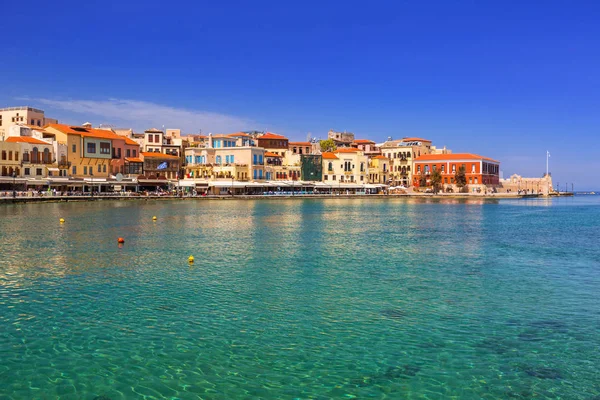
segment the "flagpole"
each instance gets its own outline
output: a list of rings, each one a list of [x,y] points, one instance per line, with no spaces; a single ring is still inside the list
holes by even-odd
[[[546,176],[548,176],[549,170],[548,164],[549,156],[549,151],[547,151],[546,170]]]

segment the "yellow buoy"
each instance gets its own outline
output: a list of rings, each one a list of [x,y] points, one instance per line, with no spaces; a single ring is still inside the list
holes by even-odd
[[[62,218],[60,218],[59,222],[62,223],[64,223],[66,221]]]
[[[193,263],[194,262],[194,258],[191,254],[188,259],[189,264],[190,263]]]
[[[158,217],[154,216],[151,218],[155,221],[158,219],[156,218]]]

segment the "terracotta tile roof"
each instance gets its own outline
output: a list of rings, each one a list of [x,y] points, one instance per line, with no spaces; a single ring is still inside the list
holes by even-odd
[[[468,153],[454,153],[450,154],[431,154],[423,155],[415,159],[414,162],[439,161],[465,160],[485,160],[495,162],[499,162],[499,161],[486,157],[474,154]]]
[[[72,126],[61,124],[49,124],[45,127],[50,127],[60,131],[61,132],[67,134],[80,135],[78,136],[101,138],[115,140],[124,140],[124,137],[120,136],[109,130],[96,129],[92,128],[86,128],[79,126]]]
[[[140,155],[143,155],[144,157],[155,158],[177,159],[179,159],[179,156],[171,155],[155,152],[140,152]]]
[[[289,145],[304,146],[312,146],[312,143],[308,142],[289,142]]]
[[[288,139],[284,136],[268,132],[258,138],[261,139],[283,139],[287,140]]]
[[[283,156],[270,152],[265,152],[264,155],[266,157],[277,157],[281,158]]]
[[[13,136],[6,138],[5,142],[20,143],[28,143],[33,144],[48,145],[52,145],[49,143],[32,137],[20,136]]]
[[[361,144],[374,144],[375,142],[371,140],[365,139],[358,139],[354,140],[354,143]]]
[[[130,162],[139,163],[143,163],[143,160],[139,158],[131,158],[127,157],[126,156],[125,161]]]
[[[322,158],[325,159],[338,159],[338,157],[333,153],[329,152],[326,152],[322,153]]]
[[[139,146],[139,143],[127,137],[122,137],[125,139],[125,143],[129,145],[134,145]]]
[[[418,141],[427,142],[431,142],[431,140],[421,138],[411,137],[406,137],[401,140],[406,142],[411,141]]]
[[[354,148],[339,148],[333,152],[338,153],[354,153],[361,152],[361,150]]]
[[[382,155],[378,155],[373,158],[378,159],[382,159],[387,160],[388,158]]]

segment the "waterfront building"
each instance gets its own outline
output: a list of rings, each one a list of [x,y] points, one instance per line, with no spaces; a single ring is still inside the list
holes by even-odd
[[[18,125],[29,125],[37,127],[42,127],[50,123],[57,123],[56,119],[46,117],[44,111],[36,108],[25,106],[19,107],[9,107],[0,109],[0,140],[4,140],[4,138],[8,136],[8,130],[11,126]]]
[[[5,145],[12,144],[17,144],[17,150],[13,149],[12,154],[10,148],[8,151],[8,162],[12,159],[19,164],[14,170],[18,176],[33,179],[42,179],[53,175],[58,176],[60,171],[56,168],[52,143],[31,137],[23,136],[25,137],[10,136],[4,142]],[[2,172],[3,176],[11,176],[12,172],[10,166],[6,173],[3,165]],[[2,160],[5,160],[5,152],[3,148],[2,153]]]
[[[368,167],[368,159],[361,150],[353,148],[339,148],[333,152],[326,152],[322,154],[323,170],[323,182],[330,183],[334,182],[343,183],[367,183]]]
[[[320,154],[304,154],[300,156],[301,160],[301,180],[309,182],[321,182],[323,179],[323,156]]]
[[[537,178],[526,177],[516,174],[511,175],[509,179],[500,179],[500,185],[498,189],[499,192],[505,192],[520,193],[524,192],[527,194],[540,194],[547,195],[554,192],[553,184],[551,174],[545,174],[541,177]],[[562,186],[567,191],[572,188]]]
[[[386,156],[378,155],[369,159],[369,164],[368,179],[368,183],[375,184],[387,184],[389,177],[390,170],[389,169],[390,161]]]
[[[209,134],[205,143],[207,147],[190,147],[185,149],[185,173],[186,177],[212,180],[217,179],[232,179],[242,181],[253,179],[265,179],[265,149],[254,146],[254,140],[250,137],[244,135],[236,134],[234,136]]]
[[[441,172],[442,180],[441,185],[445,188],[450,187],[455,190],[455,176],[458,169],[464,166],[467,185],[474,185],[478,188],[484,188],[488,186],[495,187],[499,185],[499,180],[500,162],[487,157],[468,153],[457,153],[455,154],[428,154],[420,156],[414,160],[414,171],[412,184],[416,187],[420,186],[421,177],[425,176],[428,182],[432,172],[437,170]]]
[[[90,127],[76,126],[72,126],[61,124],[49,124],[44,129],[47,133],[54,134],[57,142],[66,144],[67,148],[67,160],[69,167],[69,175],[72,177],[94,179],[94,177],[107,179],[113,171],[112,167],[114,159],[114,164],[118,169],[124,162],[123,153],[118,160],[113,151],[113,141],[124,141],[125,138],[117,135],[111,131],[102,129],[95,129]]]
[[[145,180],[149,180],[153,181],[158,180],[176,180],[179,178],[180,162],[180,158],[178,155],[168,154],[157,152],[140,152],[141,158],[143,162],[143,176],[137,176],[141,184],[149,182],[142,182]]]
[[[390,162],[390,177],[389,181],[390,185],[395,186],[401,185],[407,187],[411,184],[413,176],[413,160],[423,155],[431,153],[432,149],[431,140],[413,137],[406,137],[399,140],[392,140],[390,138],[380,146],[381,154],[387,157]]]
[[[257,146],[265,149],[265,151],[284,156],[286,151],[289,149],[289,140],[284,136],[268,132],[258,137],[257,142]]]

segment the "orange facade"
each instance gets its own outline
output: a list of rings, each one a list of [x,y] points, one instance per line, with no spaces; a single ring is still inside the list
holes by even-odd
[[[440,171],[442,178],[442,185],[448,185],[455,184],[455,174],[462,166],[465,170],[466,181],[468,185],[478,184],[489,185],[499,185],[499,162],[486,157],[470,154],[430,154],[415,159],[414,164],[413,184],[416,188],[420,186],[422,175],[428,178],[433,171]]]

